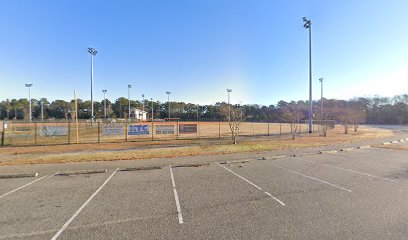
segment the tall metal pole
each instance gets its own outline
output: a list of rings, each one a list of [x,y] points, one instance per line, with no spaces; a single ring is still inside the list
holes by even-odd
[[[153,123],[154,117],[154,111],[153,98],[151,98],[151,117]]]
[[[106,94],[107,90],[102,90],[102,91],[104,95],[104,116],[106,122],[107,113],[106,112]]]
[[[94,118],[94,110],[93,93],[93,62],[93,58],[97,53],[97,51],[93,48],[88,48],[88,52],[90,53],[91,57],[91,126],[93,126]]]
[[[311,28],[312,23],[310,19],[309,21],[306,17],[303,17],[304,27],[309,30],[309,105],[310,103],[309,110],[309,133],[312,133],[312,112],[313,108],[312,95],[312,26]]]
[[[41,121],[43,122],[44,121],[44,117],[43,106],[44,104],[42,100],[40,101],[41,107]]]
[[[130,91],[131,85],[128,85],[128,120],[130,120],[130,112],[131,114],[130,105]]]
[[[34,85],[32,84],[25,84],[26,87],[28,87],[29,93],[28,99],[29,105],[29,122],[32,122],[32,113],[31,98],[31,87]]]
[[[320,114],[320,119],[322,122],[323,118],[323,80],[325,79],[321,78],[320,77],[319,81],[321,84],[321,106],[320,111],[321,109]]]
[[[166,93],[168,96],[168,116],[169,120],[171,115],[170,114],[170,104],[169,97],[171,93],[170,91],[166,91]]]
[[[142,100],[143,98],[142,102],[143,100],[142,105],[143,103],[142,107],[143,105],[142,110],[144,113],[145,109],[145,97],[144,99],[145,95],[143,94],[142,94]]]
[[[230,122],[231,115],[231,111],[230,98],[230,94],[232,91],[232,89],[227,89],[228,97],[228,105],[229,115],[229,119],[228,119]]]

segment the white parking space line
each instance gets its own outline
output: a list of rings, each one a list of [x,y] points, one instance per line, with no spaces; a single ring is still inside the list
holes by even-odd
[[[357,171],[350,169],[340,167],[331,165],[329,164],[325,164],[319,163],[312,161],[302,159],[298,158],[292,158],[301,161],[312,163],[318,165],[329,167],[337,169],[344,171],[358,174],[373,178],[381,179],[383,180],[395,182],[395,180],[388,178],[386,178],[369,174],[367,173]]]
[[[245,181],[259,190],[263,192],[267,195],[274,199],[276,201],[283,206],[285,206],[285,203],[284,203],[280,200],[272,195],[268,192],[265,191],[260,187],[248,180],[236,173],[224,166],[218,163],[216,163],[220,166],[233,174],[241,179]]]
[[[403,170],[408,170],[408,168],[404,168],[392,166],[381,164],[367,160],[355,160],[347,158],[345,158],[349,161],[358,162],[362,163],[360,162],[370,163],[370,164],[384,167],[396,169]],[[346,157],[348,155],[341,155]]]
[[[177,193],[176,186],[172,169],[172,167],[170,164],[169,169],[170,167],[170,172],[171,178],[173,189],[176,205],[178,217],[179,224],[183,224],[183,219],[181,211],[180,203],[179,202],[179,198]]]
[[[28,186],[40,180],[50,176],[51,175],[46,175],[42,177],[41,177],[26,184],[22,186],[8,192],[0,196],[0,199],[10,194],[15,192]]]
[[[74,214],[61,228],[51,239],[52,240],[56,240],[69,225],[81,212],[85,207],[98,193],[109,181],[115,174],[118,170],[120,168],[117,168],[104,182],[88,199]]]
[[[342,191],[353,192],[349,189],[347,189],[336,185],[325,181],[317,178],[306,175],[290,169],[285,168],[276,164],[272,164],[275,166],[282,169],[292,173],[297,174],[306,178],[307,178],[323,183],[339,189],[344,190]]]

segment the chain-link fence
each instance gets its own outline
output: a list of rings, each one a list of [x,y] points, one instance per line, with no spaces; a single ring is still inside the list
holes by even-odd
[[[108,123],[98,122],[94,123],[86,122],[38,122],[34,123],[20,122],[0,122],[1,138],[1,146],[44,145],[87,143],[121,142],[163,140],[192,139],[205,139],[226,138],[231,137],[231,133],[228,122],[185,122],[179,121],[169,122],[164,122],[117,123]],[[240,128],[240,136],[260,136],[283,135],[291,134],[292,131],[291,124],[287,123],[243,122]],[[306,124],[299,124],[297,130],[300,134],[308,131]]]

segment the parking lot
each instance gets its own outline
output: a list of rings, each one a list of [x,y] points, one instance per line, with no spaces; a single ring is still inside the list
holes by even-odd
[[[359,150],[260,160],[255,158],[250,161],[221,164],[216,162],[196,167],[181,167],[166,165],[161,169],[130,171],[120,171],[116,168],[111,168],[105,173],[60,176],[56,173],[41,174],[35,178],[0,179],[0,239],[404,239],[408,234],[408,151],[369,148]]]

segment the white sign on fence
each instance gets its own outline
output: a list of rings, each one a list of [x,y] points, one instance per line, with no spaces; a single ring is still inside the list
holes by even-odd
[[[124,130],[123,126],[118,125],[114,125],[108,124],[103,126],[103,135],[108,136],[118,135],[122,135],[124,134]]]
[[[157,125],[156,128],[156,134],[173,134],[175,133],[174,126],[175,125]]]
[[[147,125],[129,125],[128,130],[128,135],[148,135],[149,133],[149,126]]]
[[[40,135],[43,136],[64,136],[68,135],[68,127],[64,126],[42,126],[41,129]]]

